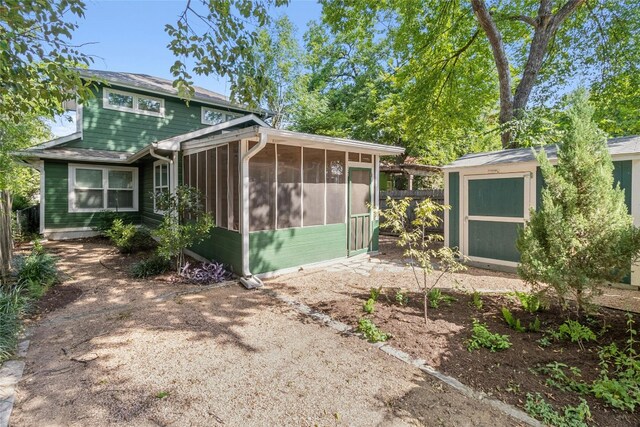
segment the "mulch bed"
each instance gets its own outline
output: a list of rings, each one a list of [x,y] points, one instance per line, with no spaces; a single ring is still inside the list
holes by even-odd
[[[580,397],[587,399],[593,418],[589,424],[604,426],[640,426],[640,414],[622,411],[606,406],[602,401],[591,396],[579,396],[573,392],[565,392],[545,384],[547,376],[533,373],[531,369],[554,362],[559,362],[582,369],[582,379],[588,383],[598,376],[598,347],[615,342],[624,349],[628,337],[625,312],[605,309],[587,319],[581,319],[581,323],[588,324],[598,337],[597,342],[583,343],[584,350],[577,343],[551,340],[552,344],[544,349],[536,341],[543,337],[545,330],[555,329],[569,317],[575,319],[575,314],[564,311],[557,305],[537,314],[541,322],[540,332],[515,332],[505,322],[500,311],[505,305],[526,327],[536,316],[527,313],[514,298],[503,295],[482,295],[483,307],[478,310],[472,303],[472,295],[456,292],[445,292],[458,300],[449,305],[443,304],[437,309],[429,308],[429,320],[425,325],[421,294],[409,293],[409,305],[401,306],[394,301],[395,289],[386,289],[379,298],[373,314],[364,314],[362,304],[370,295],[357,291],[347,297],[315,304],[314,308],[324,312],[348,324],[356,326],[360,317],[368,317],[383,331],[392,334],[390,344],[426,361],[439,370],[458,379],[468,385],[516,406],[523,407],[527,393],[539,393],[560,412],[564,405],[578,406]],[[486,323],[491,332],[509,335],[512,346],[509,350],[492,353],[485,349],[469,352],[466,344],[470,338],[473,318]],[[636,322],[640,320],[640,316],[636,315]]]
[[[72,285],[57,285],[59,286],[54,286],[48,290],[44,296],[33,305],[32,316],[38,316],[62,308],[78,299],[82,295],[82,290]]]

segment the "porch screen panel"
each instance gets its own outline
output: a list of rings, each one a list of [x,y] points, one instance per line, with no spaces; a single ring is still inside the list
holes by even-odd
[[[303,222],[304,226],[324,225],[324,213],[325,209],[324,202],[325,176],[325,151],[320,149],[304,148],[303,155],[304,170],[303,179]]]
[[[207,171],[206,183],[207,181],[207,189],[206,212],[212,215],[216,218],[215,212],[216,208],[216,149],[206,150],[208,170]]]
[[[228,148],[226,145],[217,148],[217,215],[216,222],[217,226],[224,228],[228,228],[228,182],[227,178],[228,174]]]
[[[270,143],[250,159],[249,164],[249,196],[250,210],[249,208],[250,221],[249,226],[251,231],[269,230],[274,228],[275,218],[275,205],[276,197],[275,174],[275,145]],[[249,150],[257,144],[252,141],[249,145]]]
[[[183,157],[183,185],[188,186],[190,185],[190,156],[186,155],[184,156]]]
[[[345,152],[327,150],[326,155],[327,160],[326,165],[326,205],[326,224],[333,224],[344,223],[346,216],[346,185]]]
[[[302,197],[301,190],[301,147],[297,147],[284,145],[277,145],[277,188],[277,226],[279,229],[296,227],[301,227],[301,201]]]
[[[193,154],[189,156],[190,158],[190,186],[196,188],[198,188],[198,178],[199,172],[198,157],[197,159],[198,154]]]
[[[201,197],[200,199],[203,207],[206,205],[207,190],[206,186],[207,166],[207,159],[206,152],[203,151],[198,153],[197,154],[198,169],[197,184],[197,189],[199,190]]]
[[[237,230],[239,229],[239,221],[240,217],[239,212],[239,188],[238,184],[239,180],[239,142],[234,142],[229,144],[229,188],[230,190],[229,195],[231,206],[232,207],[230,212],[231,216],[229,226],[230,229]]]

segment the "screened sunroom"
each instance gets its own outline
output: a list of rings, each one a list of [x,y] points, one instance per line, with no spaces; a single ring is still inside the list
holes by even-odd
[[[401,154],[402,148],[351,140],[298,133],[258,126],[201,140],[190,141],[182,144],[182,179],[184,184],[197,188],[204,196],[206,210],[215,217],[216,227],[206,241],[192,249],[195,254],[228,263],[241,276],[264,275],[302,266],[375,251],[378,247],[378,219],[374,217],[374,208],[379,205],[379,156]]]

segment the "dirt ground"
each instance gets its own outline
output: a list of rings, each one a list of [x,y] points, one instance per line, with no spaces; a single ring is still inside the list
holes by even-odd
[[[133,280],[125,274],[131,258],[118,255],[101,241],[83,241],[48,243],[46,247],[60,257],[66,281],[42,302],[42,314],[31,322],[31,345],[27,354],[25,374],[17,389],[17,400],[11,420],[11,426],[198,425],[347,425],[512,426],[518,423],[483,403],[468,398],[352,336],[343,336],[304,318],[263,291],[247,291],[235,284],[210,290],[159,280]]]
[[[548,348],[541,348],[536,341],[544,336],[544,330],[557,328],[568,316],[556,305],[537,315],[541,323],[540,332],[516,333],[506,325],[500,311],[505,306],[527,327],[537,317],[523,311],[518,302],[503,293],[509,290],[528,290],[527,286],[516,275],[472,268],[444,280],[441,287],[457,300],[449,305],[444,303],[437,309],[429,308],[429,323],[424,323],[422,297],[418,292],[409,293],[409,305],[400,306],[395,300],[395,292],[401,288],[405,294],[416,288],[412,271],[402,259],[402,253],[393,239],[382,238],[380,256],[347,261],[326,267],[310,269],[270,279],[266,284],[271,288],[291,296],[351,326],[355,326],[361,317],[370,318],[382,330],[392,335],[390,344],[426,361],[430,365],[474,388],[517,406],[523,407],[527,393],[539,392],[559,408],[565,405],[575,406],[580,403],[576,393],[558,390],[545,384],[545,376],[532,374],[530,370],[550,363],[559,362],[582,369],[582,380],[589,382],[596,378],[599,372],[598,348],[616,341],[621,348],[625,347],[628,336],[624,308],[638,310],[638,291],[628,291],[610,288],[600,300],[618,308],[614,310],[604,309],[590,319],[592,328],[599,334],[597,342],[585,343],[583,350],[575,343],[555,342]],[[483,350],[470,353],[467,348],[473,318],[487,324],[492,332],[509,335],[513,346],[507,351],[496,353]],[[593,416],[592,423],[596,425],[640,426],[640,416],[608,407],[595,397],[587,397]],[[383,286],[383,290],[373,314],[365,314],[361,305],[369,298],[369,289]],[[483,306],[480,310],[473,305],[470,291],[481,291]],[[636,315],[636,326],[640,318]]]

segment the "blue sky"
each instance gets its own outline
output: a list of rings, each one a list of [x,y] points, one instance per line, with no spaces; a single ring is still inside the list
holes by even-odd
[[[77,21],[79,26],[73,35],[73,42],[77,44],[85,44],[82,48],[83,52],[95,58],[91,68],[102,70],[141,73],[172,79],[169,70],[175,59],[166,46],[170,41],[163,28],[168,22],[175,25],[188,0],[160,0],[104,1],[86,0],[85,18]],[[276,18],[286,13],[298,29],[298,37],[301,39],[309,21],[319,18],[322,7],[314,0],[291,0],[289,6],[272,10],[272,14]],[[229,96],[229,83],[214,76],[194,76],[194,84]],[[75,125],[62,118],[50,124],[53,133],[57,136],[68,134],[74,131]]]

